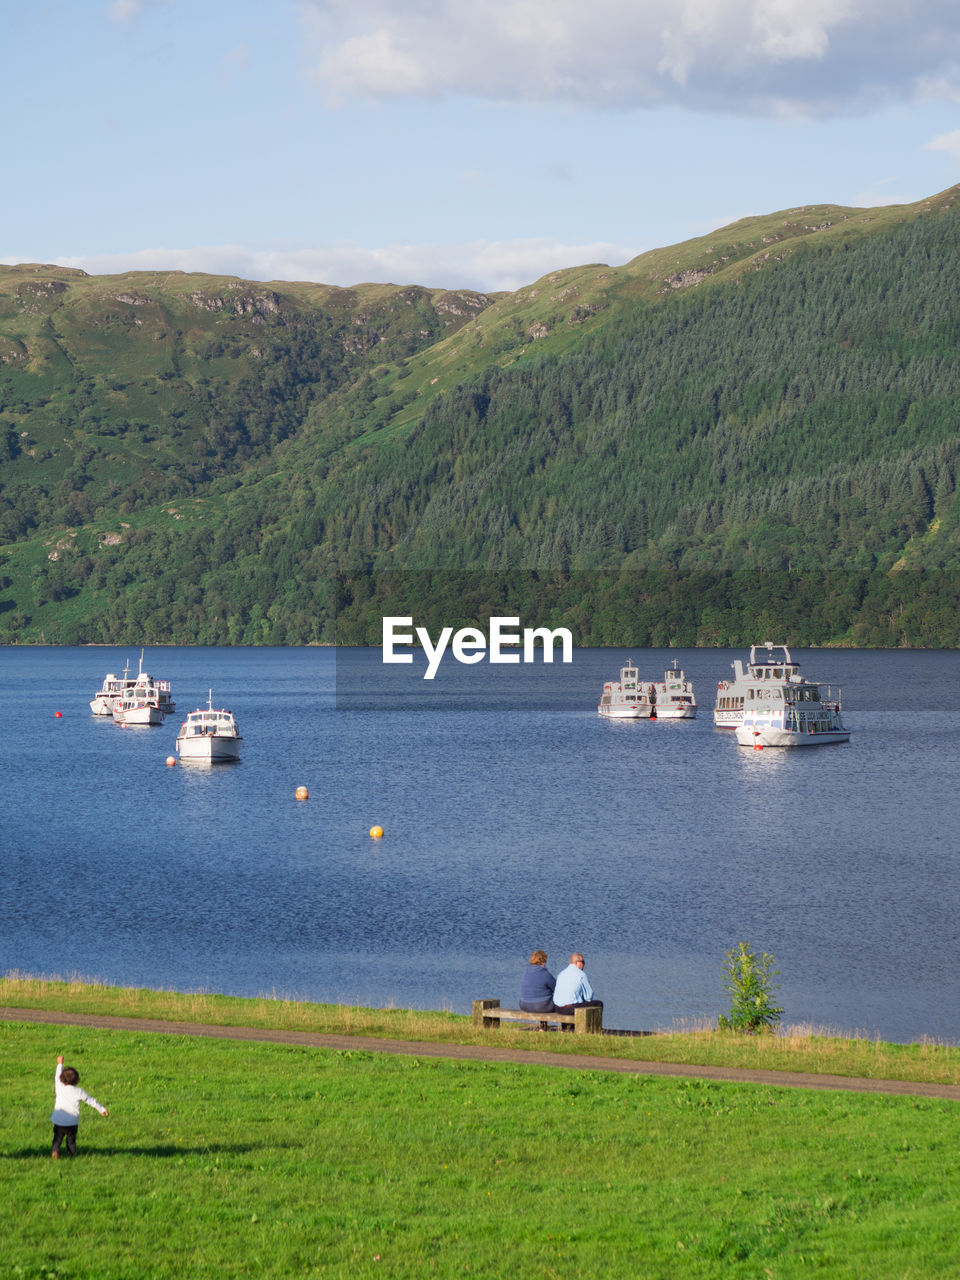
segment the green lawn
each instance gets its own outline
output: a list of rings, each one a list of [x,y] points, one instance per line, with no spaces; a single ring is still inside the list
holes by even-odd
[[[3,1117],[0,1275],[77,1280],[173,1276],[554,1276],[754,1278],[824,1276],[929,1280],[960,1275],[960,1245],[955,1228],[960,1190],[960,1105],[943,1101],[728,1085],[541,1067],[446,1061],[157,1035],[7,1023],[0,1026],[0,1113]],[[77,1160],[48,1158],[56,1053],[80,1069],[83,1085],[112,1111],[109,1120],[84,1107]]]

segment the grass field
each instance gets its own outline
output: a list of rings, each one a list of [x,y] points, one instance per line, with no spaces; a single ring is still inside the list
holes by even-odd
[[[128,1280],[164,1276],[455,1276],[775,1278],[821,1276],[928,1280],[960,1274],[960,1246],[955,1229],[959,1188],[960,1105],[945,1101],[616,1075],[598,1071],[393,1057],[362,1050],[342,1052],[151,1034],[5,1023],[0,1030],[0,1109],[3,1117],[0,1275],[42,1280]],[[107,1120],[84,1107],[77,1160],[48,1158],[56,1053],[80,1070],[83,1086],[111,1110]]]

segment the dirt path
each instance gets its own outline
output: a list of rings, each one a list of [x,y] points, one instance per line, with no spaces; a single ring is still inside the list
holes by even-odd
[[[348,1050],[467,1061],[518,1063],[583,1070],[705,1079],[731,1083],[757,1083],[772,1086],[928,1097],[960,1101],[960,1085],[848,1077],[821,1074],[639,1061],[481,1046],[449,1044],[254,1028],[11,1008],[0,1006],[0,1021],[97,1028],[136,1032],[309,1046],[343,1051]]]

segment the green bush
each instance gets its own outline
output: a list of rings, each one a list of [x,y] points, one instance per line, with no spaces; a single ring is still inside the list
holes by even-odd
[[[771,1030],[779,1024],[784,1009],[772,1003],[772,996],[777,985],[771,980],[780,972],[773,968],[775,958],[765,952],[758,958],[751,950],[748,943],[740,942],[737,948],[727,952],[723,968],[724,984],[733,999],[729,1016],[720,1015],[717,1028],[753,1033]]]

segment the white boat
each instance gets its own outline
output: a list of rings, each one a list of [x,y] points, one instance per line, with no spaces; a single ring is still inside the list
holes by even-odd
[[[654,704],[653,714],[658,720],[677,719],[695,719],[697,714],[697,706],[692,683],[686,677],[683,669],[677,669],[677,660],[673,660],[673,670],[665,670],[664,681],[654,683]]]
[[[653,710],[651,694],[652,686],[641,684],[638,679],[638,670],[631,662],[621,669],[619,682],[613,681],[605,682],[597,712],[604,717],[614,719],[628,719],[651,718]]]
[[[229,710],[212,708],[212,689],[208,698],[208,707],[189,713],[179,730],[176,742],[176,749],[181,759],[214,762],[239,760],[242,739],[234,715]]]
[[[153,726],[162,725],[165,716],[175,711],[175,704],[171,698],[171,681],[157,680],[142,670],[143,655],[141,652],[140,667],[137,677],[122,690],[119,701],[115,703],[112,713],[114,721],[122,726]]]
[[[740,659],[731,664],[735,679],[718,682],[713,713],[715,728],[736,729],[743,721],[747,686],[750,682],[765,681],[793,680],[799,677],[799,666],[793,662],[786,646],[769,644],[752,646],[746,672]],[[766,660],[758,660],[757,654],[758,649],[766,649]]]
[[[746,670],[739,659],[733,663],[734,679],[718,684],[714,716],[717,727],[734,729],[739,745],[751,747],[795,747],[847,742],[851,734],[843,725],[841,713],[841,689],[828,686],[824,695],[821,684],[803,677],[787,646],[767,643],[752,646]],[[765,656],[758,657],[758,650],[765,650]]]
[[[112,673],[107,673],[100,689],[90,703],[91,713],[98,716],[111,716],[114,709],[119,703],[124,690],[133,686],[135,678],[129,676],[129,665],[128,663],[121,678]]]

